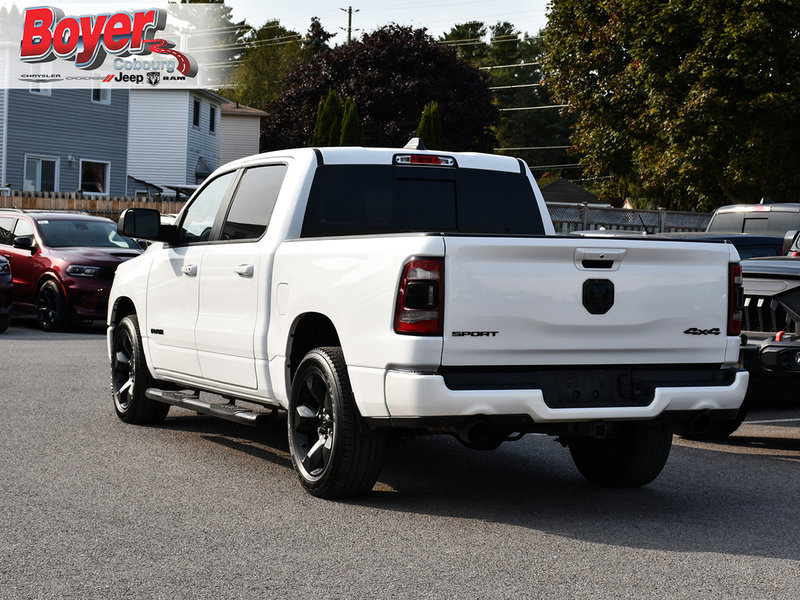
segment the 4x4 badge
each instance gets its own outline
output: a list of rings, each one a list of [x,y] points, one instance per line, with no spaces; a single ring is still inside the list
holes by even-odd
[[[693,335],[720,335],[721,333],[720,328],[702,329],[693,327],[688,329],[683,332],[684,334]]]

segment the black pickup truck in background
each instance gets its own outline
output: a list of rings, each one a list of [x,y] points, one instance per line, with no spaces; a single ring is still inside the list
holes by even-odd
[[[766,198],[759,204],[743,204],[722,206],[715,210],[705,232],[714,234],[727,233],[745,233],[757,235],[765,235],[783,238],[787,232],[800,230],[800,203],[773,203]]]

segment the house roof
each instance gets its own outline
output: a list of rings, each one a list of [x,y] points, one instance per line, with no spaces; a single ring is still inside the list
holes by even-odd
[[[579,186],[563,178],[560,178],[547,185],[541,187],[541,192],[546,202],[553,203],[598,203],[597,197]]]
[[[221,114],[226,115],[248,116],[257,117],[263,117],[267,116],[267,113],[258,109],[243,105],[237,102],[228,102],[221,105]]]

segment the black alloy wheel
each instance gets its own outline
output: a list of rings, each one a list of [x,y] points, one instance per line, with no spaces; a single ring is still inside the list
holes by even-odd
[[[342,350],[337,347],[316,348],[307,354],[299,366],[292,385],[288,414],[288,435],[293,464],[302,485],[310,494],[324,498],[336,498],[357,495],[369,491],[376,482],[383,458],[384,440],[381,435],[364,432],[350,386]]]
[[[59,331],[67,327],[68,321],[66,302],[63,294],[58,283],[52,279],[44,282],[40,287],[37,293],[37,320],[40,328],[45,331]]]
[[[169,412],[169,405],[149,399],[145,394],[147,387],[153,387],[154,382],[147,368],[143,351],[137,317],[131,315],[124,318],[115,328],[112,344],[111,371],[111,384],[115,410],[119,418],[127,423],[142,424],[161,422]]]

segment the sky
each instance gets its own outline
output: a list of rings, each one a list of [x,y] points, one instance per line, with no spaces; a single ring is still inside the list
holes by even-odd
[[[546,25],[547,0],[441,0],[437,1],[413,0],[344,0],[308,0],[291,2],[263,0],[226,0],[226,4],[232,8],[235,20],[245,19],[250,25],[258,27],[268,20],[278,18],[284,27],[303,33],[307,31],[312,16],[319,16],[322,26],[330,33],[338,33],[332,42],[341,43],[346,40],[347,8],[353,6],[352,24],[354,37],[360,37],[361,33],[372,31],[388,23],[392,22],[417,28],[426,27],[432,35],[437,37],[447,31],[455,24],[475,20],[491,24],[501,21],[509,21],[520,31],[535,34]]]
[[[337,0],[226,0],[225,4],[232,8],[234,20],[246,20],[251,26],[259,27],[269,20],[278,18],[282,26],[302,34],[307,31],[312,17],[319,17],[322,25],[328,32],[338,34],[330,42],[335,45],[345,42],[348,17],[346,10],[351,5],[353,10],[352,23],[354,39],[391,22],[418,28],[425,27],[435,38],[447,31],[455,24],[475,20],[491,25],[499,21],[510,21],[519,31],[534,34],[546,25],[546,0]],[[67,15],[94,14],[120,10],[127,11],[167,5],[165,0],[0,0],[0,6],[16,5],[20,9],[37,6],[51,6],[62,9]]]

